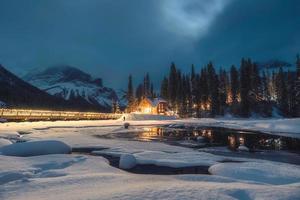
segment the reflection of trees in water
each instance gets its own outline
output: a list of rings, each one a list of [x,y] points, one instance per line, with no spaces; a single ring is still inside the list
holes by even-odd
[[[229,130],[217,129],[204,129],[196,130],[173,129],[169,129],[158,127],[147,127],[142,129],[145,130],[138,134],[136,139],[143,141],[151,141],[155,140],[164,141],[189,140],[192,140],[206,143],[210,146],[227,146],[233,150],[237,149],[240,145],[244,145],[249,148],[253,150],[258,149],[267,149],[278,150],[287,149],[300,150],[300,140],[298,139],[283,137],[276,136],[258,133],[246,132],[241,132]]]

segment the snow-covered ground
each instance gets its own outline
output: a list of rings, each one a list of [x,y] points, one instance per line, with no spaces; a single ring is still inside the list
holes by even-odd
[[[300,199],[300,166],[291,164],[274,162],[256,159],[235,158],[219,156],[190,149],[157,142],[150,142],[130,141],[114,139],[104,139],[95,135],[99,136],[115,132],[121,133],[131,131],[139,131],[142,126],[165,124],[183,124],[187,126],[220,126],[238,129],[250,129],[269,132],[275,132],[275,134],[287,134],[296,137],[300,137],[300,119],[256,120],[202,119],[183,119],[179,120],[166,120],[128,121],[134,127],[129,130],[123,128],[123,120],[93,121],[28,122],[16,123],[0,123],[0,135],[1,141],[0,154],[0,199]],[[199,166],[208,166],[211,175],[198,174],[186,175],[150,175],[132,174],[109,165],[108,161],[99,155],[103,154],[116,156],[127,155],[123,157],[127,163],[136,162],[135,164],[151,164],[159,166],[176,167]],[[29,152],[38,156],[25,157],[7,156],[5,149],[14,152],[19,149],[18,145],[12,144],[5,139],[13,141],[17,140],[32,141],[35,145],[27,145],[23,142],[23,146]],[[91,147],[98,148],[94,155],[68,154],[68,147]],[[53,153],[55,148],[61,154],[41,155],[41,145],[45,148],[47,152]]]

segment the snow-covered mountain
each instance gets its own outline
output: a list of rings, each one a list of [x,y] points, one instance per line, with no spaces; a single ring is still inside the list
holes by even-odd
[[[61,97],[66,100],[79,99],[87,102],[92,105],[97,106],[104,108],[110,109],[112,104],[112,100],[118,100],[118,97],[116,93],[113,89],[103,86],[102,79],[98,78],[94,78],[90,75],[74,67],[68,66],[56,66],[34,72],[29,73],[22,78],[36,87],[43,90],[52,95]]]
[[[79,109],[84,108],[88,108],[91,106],[82,104],[78,105],[77,102],[70,101],[68,102],[61,98],[53,96],[39,89],[24,81],[6,69],[0,64],[0,107],[5,106],[19,108],[36,108],[59,109],[65,109],[77,108]]]
[[[272,71],[274,70],[276,71],[280,69],[278,68],[282,68],[284,71],[293,70],[293,66],[289,63],[285,61],[273,59],[274,60],[270,60],[262,62],[256,62],[257,65],[260,70]]]
[[[0,100],[0,108],[5,108],[6,107],[6,103],[4,103],[4,102]]]

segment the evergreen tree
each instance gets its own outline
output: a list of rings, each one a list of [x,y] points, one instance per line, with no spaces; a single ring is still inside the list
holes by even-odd
[[[282,115],[287,116],[288,114],[288,105],[286,100],[287,94],[287,89],[284,74],[282,68],[280,68],[278,73],[276,77],[276,90],[277,102]]]
[[[128,105],[127,110],[128,112],[132,112],[134,108],[135,99],[134,98],[133,90],[132,75],[129,75],[128,82],[128,86],[126,98],[127,98]]]
[[[297,115],[296,112],[296,98],[295,83],[296,83],[295,79],[296,79],[292,72],[288,72],[287,77],[287,95],[286,99],[288,107],[287,108],[287,113],[289,117],[295,117]]]
[[[186,97],[185,101],[187,105],[186,106],[186,110],[187,108],[186,113],[189,115],[187,116],[192,116],[193,102],[192,91],[191,87],[191,83],[189,75],[186,75],[185,80],[185,85],[184,90],[186,93]]]
[[[300,79],[300,57],[298,53],[296,61],[296,67],[297,79]]]
[[[113,98],[112,100],[112,104],[111,109],[112,107],[112,113],[115,113],[116,111],[116,102]]]
[[[238,102],[239,84],[239,73],[238,71],[234,65],[232,65],[230,72],[230,92],[231,108],[231,112],[235,115],[239,114],[238,113]]]
[[[217,74],[216,75],[214,67],[211,61],[207,66],[208,80],[209,96],[211,116],[214,117],[214,116],[219,114],[219,109],[220,103],[219,105],[218,90],[219,82]]]
[[[154,98],[155,94],[154,93],[154,88],[153,83],[151,83],[150,90],[150,94],[151,98]]]
[[[207,105],[210,105],[209,98],[209,92],[208,81],[207,68],[203,68],[201,71],[200,76],[196,76],[196,81],[198,86],[197,91],[197,115],[199,118],[201,114],[200,111],[202,108],[203,105],[205,110],[207,109]]]
[[[295,83],[295,115],[296,117],[300,117],[300,57],[298,53],[296,63],[296,67],[297,75]]]
[[[112,113],[121,113],[119,106],[118,100],[117,102],[115,99],[112,99]]]
[[[249,83],[251,83],[250,79],[251,67],[251,61],[249,60],[247,61],[243,58],[241,62],[240,73],[240,96],[241,100],[240,107],[240,114],[244,117],[249,117],[250,113],[250,103],[248,94],[249,94],[251,88]]]
[[[197,91],[197,87],[196,78],[195,68],[193,64],[192,63],[191,70],[190,84],[191,96],[191,103],[190,103],[191,105],[195,104],[195,100],[197,93],[196,95]]]
[[[227,78],[227,74],[225,70],[221,69],[220,68],[219,77],[220,77],[219,84],[219,113],[220,115],[224,115],[225,114],[225,110],[227,105],[226,103],[227,97],[227,90],[226,86]]]
[[[119,108],[119,103],[120,102],[116,101],[115,113],[121,113],[120,106]]]
[[[269,88],[268,83],[268,78],[265,72],[265,71],[262,72],[261,85],[262,95],[262,99],[268,101],[270,100]]]
[[[177,86],[177,71],[174,63],[172,63],[170,69],[168,84],[168,89],[169,99],[168,97],[170,104],[171,108],[174,109],[176,108],[176,102],[177,94],[176,96]]]
[[[167,100],[169,99],[168,86],[168,80],[165,76],[161,84],[160,95],[163,99]]]
[[[150,89],[150,77],[148,72],[144,78],[144,97],[150,97],[151,96],[150,92],[151,94]]]
[[[250,99],[250,110],[255,112],[258,113],[260,112],[259,107],[259,103],[261,102],[262,98],[262,93],[261,80],[258,69],[257,64],[253,63],[249,60],[249,65],[251,66],[250,70],[250,91],[249,95]]]
[[[261,107],[262,105],[261,111],[263,116],[267,117],[271,117],[272,115],[272,106],[270,94],[269,83],[268,83],[270,79],[266,74],[265,71],[263,71],[261,81],[261,88],[262,96]]]
[[[135,96],[138,102],[139,103],[142,99],[144,95],[144,88],[143,84],[139,84],[136,89]]]
[[[181,76],[181,71],[179,70],[177,70],[176,87],[176,109],[179,114],[182,114],[183,112],[183,101],[184,97],[183,84],[183,80]]]
[[[195,108],[196,116],[196,117],[200,117],[201,115],[200,110],[201,112],[201,103],[203,95],[203,91],[201,87],[202,86],[204,86],[204,84],[202,84],[202,82],[203,74],[201,73],[201,78],[200,76],[199,74],[196,74],[194,80],[194,84],[193,82],[194,86],[193,85],[194,89],[194,94],[193,107]],[[205,86],[207,83],[206,81]]]

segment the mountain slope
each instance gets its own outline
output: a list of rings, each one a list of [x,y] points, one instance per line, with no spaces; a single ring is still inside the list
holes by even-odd
[[[16,108],[44,109],[64,110],[79,111],[107,111],[103,108],[99,107],[89,104],[85,101],[78,98],[74,98],[68,101],[58,96],[54,96],[26,82],[12,73],[10,72],[1,65],[0,66],[0,101],[5,102],[2,106],[6,106]]]
[[[68,104],[64,100],[50,95],[27,83],[13,74],[7,70],[0,64],[0,100],[6,102],[7,106],[18,107],[26,107],[45,108],[49,108],[55,105],[58,107],[63,107]]]
[[[28,74],[22,78],[27,81],[31,84],[48,93],[52,95],[64,98],[66,100],[72,100],[76,99],[82,101],[94,106],[110,111],[113,100],[117,101],[118,97],[113,89],[103,86],[102,79],[98,78],[96,79],[84,72],[74,67],[68,66],[55,66],[57,67],[52,67],[36,72]]]

